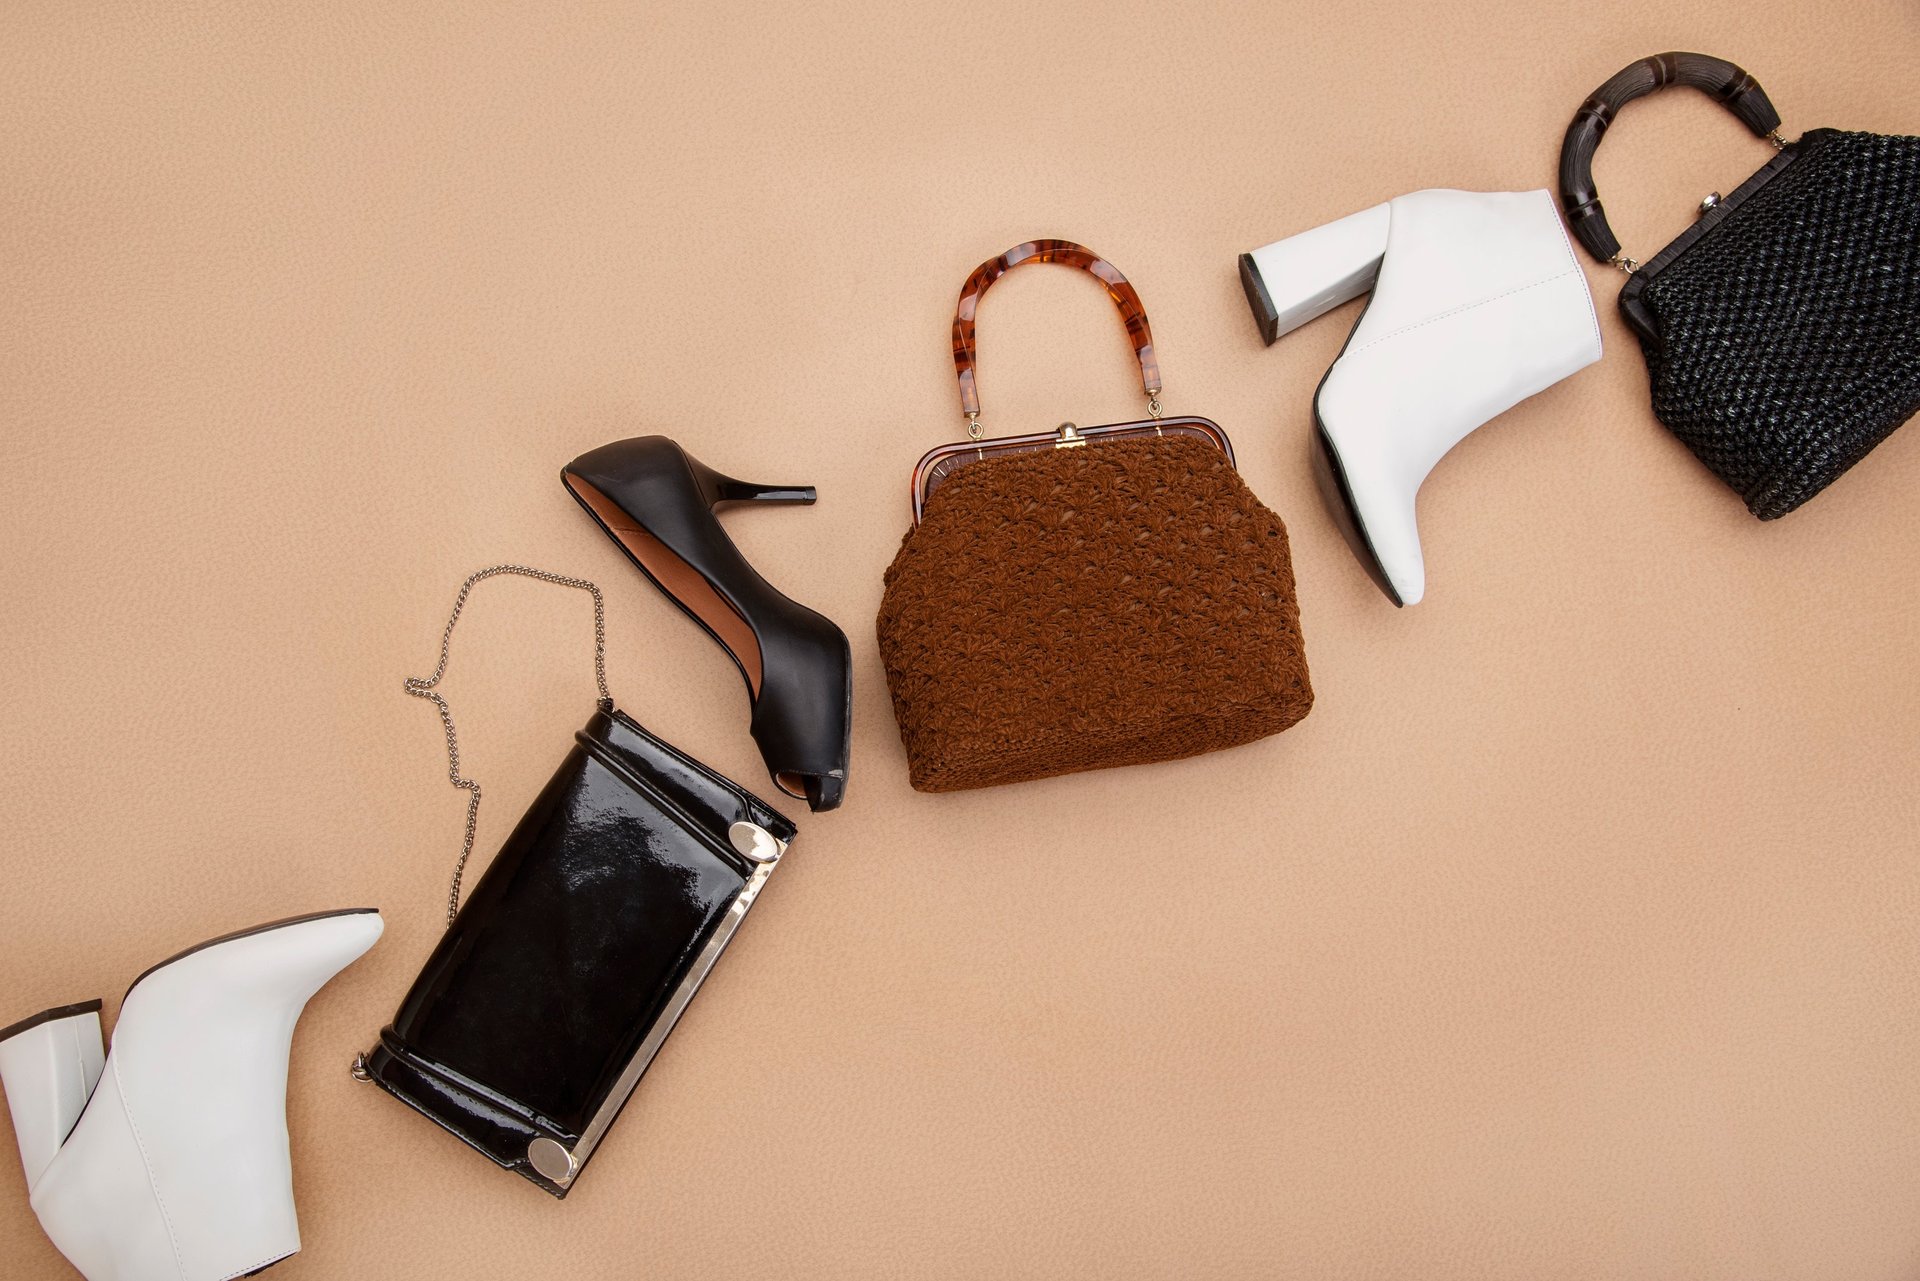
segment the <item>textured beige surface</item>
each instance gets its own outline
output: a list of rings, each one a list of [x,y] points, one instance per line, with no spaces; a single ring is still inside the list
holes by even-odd
[[[1412,188],[1547,185],[1566,119],[1586,92],[1631,57],[1677,46],[1725,54],[1758,74],[1795,132],[1815,124],[1913,132],[1920,15],[1910,0],[1756,6],[1677,0],[1589,9],[1556,3],[808,6],[14,1],[0,43],[0,754],[0,1019],[121,989],[147,963],[206,936],[302,910],[377,903],[388,937],[312,1004],[296,1040],[290,1112],[307,1250],[275,1277],[878,1277],[1908,1278],[1920,1273],[1920,860],[1915,860],[1920,428],[1908,427],[1806,511],[1762,527],[1650,418],[1643,368],[1596,267],[1608,358],[1467,440],[1423,493],[1430,599],[1396,613],[1363,576],[1322,510],[1305,462],[1309,396],[1356,309],[1262,349],[1238,293],[1234,253]],[[505,558],[598,578],[609,592],[612,687],[647,724],[757,788],[765,785],[731,664],[631,571],[560,490],[558,466],[587,446],[665,431],[720,468],[819,485],[819,507],[739,513],[729,528],[772,580],[844,622],[857,658],[854,788],[843,812],[806,821],[793,855],[572,1199],[556,1205],[346,1075],[434,940],[461,817],[430,708],[403,697],[465,572]],[[910,793],[870,630],[916,457],[958,430],[946,327],[959,282],[978,261],[1033,234],[1079,238],[1130,274],[1152,313],[1172,411],[1208,414],[1232,432],[1249,482],[1290,523],[1317,707],[1293,732],[1222,756],[945,798]],[[556,589],[494,581],[478,597],[449,682],[496,845],[590,706],[586,604]],[[1000,432],[1129,417],[1138,409],[1119,325],[1090,280],[1038,267],[1003,282],[980,317],[983,417]],[[1601,150],[1599,185],[1631,251],[1656,248],[1770,154],[1700,96],[1635,106]],[[34,1224],[12,1159],[0,1160],[0,1274],[67,1276]]]

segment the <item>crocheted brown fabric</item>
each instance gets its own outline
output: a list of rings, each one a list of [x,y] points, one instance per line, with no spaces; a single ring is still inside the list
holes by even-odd
[[[1238,745],[1284,730],[1305,716],[1312,703],[1285,527],[1250,491],[1220,450],[1194,439],[1154,438],[985,460],[958,470],[930,497],[921,524],[909,533],[886,576],[877,634],[915,789],[934,793],[1029,780],[1075,771],[1174,759]]]

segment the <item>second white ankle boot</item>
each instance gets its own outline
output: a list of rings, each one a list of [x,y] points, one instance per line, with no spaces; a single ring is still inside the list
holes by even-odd
[[[1472,429],[1601,357],[1601,340],[1588,287],[1549,192],[1499,193],[1429,190],[1413,193],[1240,256],[1242,281],[1266,342],[1371,289],[1373,296],[1315,396],[1315,467],[1337,520],[1370,573],[1396,605],[1416,604],[1425,594],[1424,560],[1415,520],[1415,495],[1432,467]]]
[[[109,1052],[103,1056],[98,1002],[51,1010],[0,1032],[0,1067],[34,1207],[50,1239],[89,1281],[226,1281],[262,1270],[299,1250],[285,1114],[288,1054],[295,1023],[312,994],[371,947],[383,931],[381,917],[370,909],[294,919],[202,944],[145,973],[127,993]]]

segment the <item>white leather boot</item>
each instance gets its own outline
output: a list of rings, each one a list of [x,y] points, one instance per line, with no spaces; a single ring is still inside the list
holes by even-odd
[[[1415,493],[1438,460],[1477,426],[1601,357],[1601,339],[1587,285],[1548,191],[1498,194],[1426,189],[1241,255],[1242,281],[1266,342],[1371,289],[1372,296],[1341,354],[1315,393],[1315,469],[1343,531],[1370,572],[1396,605],[1416,604],[1425,592],[1424,561],[1415,521]]]
[[[211,941],[148,970],[127,992],[109,1054],[103,1056],[97,1003],[48,1011],[0,1033],[0,1067],[35,1211],[52,1241],[89,1281],[224,1281],[259,1271],[299,1250],[285,1114],[288,1055],[294,1025],[311,995],[375,943],[384,928],[377,912],[367,909],[299,918]]]

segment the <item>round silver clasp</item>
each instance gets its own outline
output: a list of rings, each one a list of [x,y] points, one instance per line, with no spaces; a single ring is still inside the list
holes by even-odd
[[[751,822],[738,821],[731,824],[728,835],[730,842],[738,853],[756,863],[768,863],[778,859],[783,851],[782,843],[765,829]]]
[[[527,1158],[537,1173],[557,1185],[564,1185],[569,1182],[577,1171],[577,1165],[571,1152],[555,1140],[542,1136],[531,1141],[527,1150]]]

